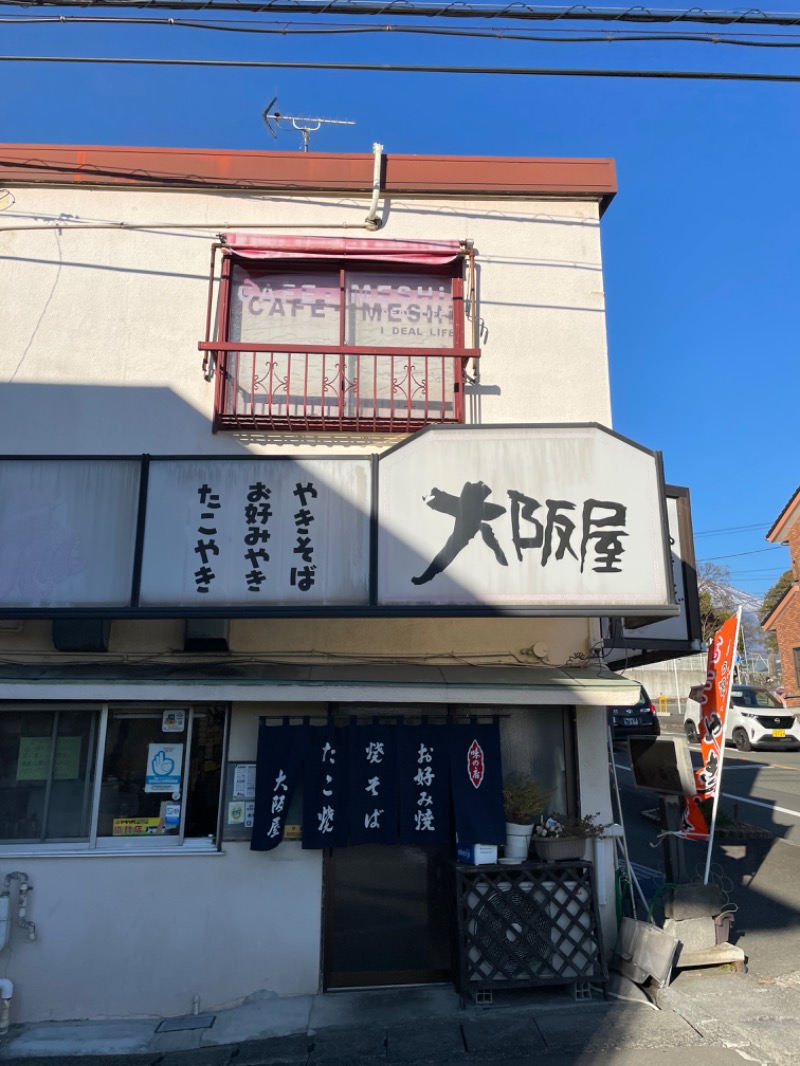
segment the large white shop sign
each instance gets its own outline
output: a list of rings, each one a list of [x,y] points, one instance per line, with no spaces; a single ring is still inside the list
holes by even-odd
[[[0,531],[6,548],[0,559],[0,613],[108,608],[108,614],[216,611],[223,607],[235,614],[344,611],[421,614],[430,611],[518,611],[547,614],[674,613],[660,456],[595,425],[533,427],[439,428],[422,431],[377,458],[303,459],[294,458],[57,460],[29,458],[0,461]]]

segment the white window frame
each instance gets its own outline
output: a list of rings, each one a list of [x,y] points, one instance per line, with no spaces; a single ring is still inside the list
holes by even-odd
[[[156,717],[171,706],[167,703],[131,703],[119,704],[73,701],[50,703],[6,703],[0,709],[0,715],[7,711],[30,711],[83,710],[94,713],[99,718],[94,733],[95,748],[89,833],[85,840],[54,841],[10,841],[0,839],[0,857],[33,857],[150,855],[221,854],[220,818],[213,837],[185,837],[185,823],[188,806],[185,787],[182,787],[181,816],[178,835],[125,837],[99,836],[98,831],[106,740],[110,715],[116,712],[146,718]],[[184,747],[181,780],[186,781],[194,729],[195,705],[181,703],[188,711],[186,729],[182,741]],[[222,763],[223,771],[230,730],[230,708],[225,717]],[[222,805],[224,797],[224,774],[221,774],[218,811]]]

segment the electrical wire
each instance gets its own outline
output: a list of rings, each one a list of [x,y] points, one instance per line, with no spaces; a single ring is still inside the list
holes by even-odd
[[[723,559],[739,557],[746,555],[755,554],[777,550],[783,547],[783,545],[774,545],[767,548],[729,554],[712,557],[707,557],[697,560],[698,563],[703,563]]]
[[[738,571],[731,571],[732,575],[742,575],[746,574],[751,575],[759,573],[772,573],[785,572],[787,568],[779,566],[763,568],[754,568]]]
[[[727,527],[706,531],[694,532],[695,539],[700,536],[721,535],[769,528],[770,523],[765,522],[742,526],[734,527]]]
[[[287,36],[375,34],[380,33],[432,35],[460,38],[491,39],[553,44],[622,43],[651,43],[676,42],[763,48],[800,48],[800,37],[796,35],[751,35],[746,39],[741,35],[722,34],[710,32],[677,34],[660,32],[643,33],[624,30],[611,30],[598,34],[560,36],[568,32],[561,29],[551,29],[536,33],[506,26],[490,30],[473,27],[458,29],[417,25],[401,25],[392,23],[377,25],[353,24],[349,25],[297,24],[281,20],[269,25],[223,20],[194,20],[168,17],[56,16],[49,15],[31,16],[0,15],[0,23],[14,25],[86,24],[156,26],[230,33],[261,34]]]
[[[464,75],[536,76],[613,78],[784,83],[800,83],[800,74],[775,74],[763,72],[730,72],[661,70],[501,67],[425,65],[388,63],[390,64],[225,60],[124,57],[49,56],[25,55],[0,55],[0,62],[27,63],[48,63],[215,68],[220,69],[281,69],[351,71],[378,73],[410,73]]]
[[[460,0],[444,4],[409,3],[404,0],[378,0],[233,0],[0,0],[0,6],[35,8],[54,7],[162,9],[173,10],[232,10],[248,12],[297,12],[304,13],[420,16],[446,18],[506,18],[545,22],[580,21],[628,22],[648,25],[685,23],[699,23],[717,25],[750,25],[784,27],[800,27],[800,13],[767,13],[755,8],[713,12],[694,7],[679,11],[648,9],[639,5],[625,8],[592,8],[581,5],[573,5],[567,8],[546,8],[518,2],[497,6],[465,3]]]

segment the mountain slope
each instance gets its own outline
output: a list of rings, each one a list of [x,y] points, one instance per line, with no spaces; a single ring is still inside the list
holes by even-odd
[[[766,655],[765,635],[760,626],[758,615],[761,607],[762,599],[728,584],[706,579],[700,581],[700,591],[708,591],[711,597],[712,606],[733,613],[740,605],[742,609],[742,623],[745,633],[745,639],[748,655]]]

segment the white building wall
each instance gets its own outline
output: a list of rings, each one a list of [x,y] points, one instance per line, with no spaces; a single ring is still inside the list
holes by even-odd
[[[0,269],[6,297],[0,305],[0,370],[4,416],[0,432],[0,450],[26,453],[231,454],[330,446],[332,438],[210,433],[214,386],[203,378],[197,344],[204,336],[211,243],[220,229],[246,230],[256,222],[296,223],[304,229],[276,231],[357,237],[360,232],[327,228],[336,223],[361,224],[365,215],[365,203],[147,190],[26,187],[15,190],[14,220],[58,218],[143,224],[208,223],[208,231],[126,231],[99,229],[31,231],[0,233]],[[591,202],[403,200],[390,203],[380,239],[473,239],[477,251],[480,328],[480,383],[467,389],[467,420],[474,424],[594,421],[609,425],[610,413],[598,207]],[[372,450],[387,442],[355,437],[346,446]]]
[[[205,1010],[229,1006],[257,990],[307,995],[318,991],[321,935],[321,852],[302,851],[300,843],[287,842],[271,853],[250,852],[248,843],[226,843],[222,854],[100,856],[0,859],[0,879],[15,869],[27,873],[34,887],[28,910],[36,923],[38,940],[29,943],[23,930],[12,929],[10,947],[0,953],[0,970],[14,981],[13,1022],[152,1015],[157,1017],[190,1014],[195,993]]]
[[[586,707],[578,707],[576,717],[576,738],[581,814],[598,814],[598,823],[609,825],[613,823],[609,782],[607,719],[605,711]],[[612,836],[587,843],[585,857],[594,861],[600,916],[606,950],[610,951],[614,945],[616,937],[615,887],[615,842]]]
[[[389,438],[211,434],[214,384],[204,380],[197,343],[204,336],[210,245],[221,230],[249,231],[256,222],[297,223],[307,234],[357,237],[360,231],[335,229],[333,223],[363,223],[367,202],[222,193],[16,187],[15,218],[58,218],[146,224],[148,231],[56,230],[0,234],[0,269],[5,297],[0,303],[1,452],[25,454],[229,454],[380,449]],[[316,992],[319,986],[322,895],[322,855],[288,842],[270,854],[250,852],[247,844],[225,843],[222,854],[0,858],[0,879],[14,868],[27,872],[35,886],[32,911],[41,939],[27,945],[14,930],[13,964],[0,952],[0,969],[15,980],[14,1021],[188,1013],[194,993],[208,1009],[220,1008],[260,989],[288,994]],[[456,199],[395,199],[384,210],[383,239],[472,239],[477,251],[480,328],[480,381],[467,390],[467,420],[473,424],[610,421],[598,210],[596,203],[545,201],[460,201]],[[359,654],[515,655],[543,640],[554,664],[589,650],[588,620],[405,621],[371,623],[235,622],[232,631],[237,649],[345,654],[348,645]],[[588,710],[577,713],[582,807],[609,821],[603,714]],[[181,648],[181,623],[115,623],[111,656]],[[48,623],[26,623],[21,632],[0,632],[0,648],[26,652],[32,662],[43,649],[51,657]],[[257,708],[235,711],[229,758],[254,759]],[[613,885],[606,867],[603,915],[607,932],[613,922]],[[207,230],[153,232],[159,223],[208,224]]]

